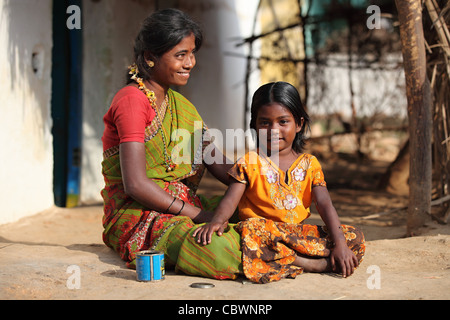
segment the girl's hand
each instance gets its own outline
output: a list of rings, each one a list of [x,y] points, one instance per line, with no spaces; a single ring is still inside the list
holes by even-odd
[[[348,276],[352,275],[355,269],[358,265],[357,259],[355,255],[348,247],[345,241],[346,240],[337,242],[335,246],[330,255],[330,259],[332,266],[333,271],[340,270],[344,278],[348,277]]]
[[[228,221],[224,222],[226,223],[211,222],[204,225],[196,229],[193,233],[193,237],[199,236],[197,238],[197,242],[206,245],[210,243],[211,243],[211,238],[213,233],[216,232],[218,236],[222,235],[224,230],[228,224]]]

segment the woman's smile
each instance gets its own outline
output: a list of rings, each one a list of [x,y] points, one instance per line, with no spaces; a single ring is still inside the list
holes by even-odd
[[[181,77],[187,80],[187,78],[188,80],[190,76],[190,72],[185,71],[181,71],[181,72],[176,73]]]

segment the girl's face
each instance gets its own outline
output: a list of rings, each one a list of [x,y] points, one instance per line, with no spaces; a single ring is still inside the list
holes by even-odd
[[[152,71],[152,80],[156,82],[161,86],[168,89],[171,85],[178,86],[186,85],[190,76],[190,72],[196,64],[195,53],[196,49],[194,33],[190,35],[185,37],[182,41],[169,51],[163,54],[159,60],[155,62],[155,65]]]
[[[268,151],[273,152],[278,152],[281,154],[285,152],[290,152],[296,135],[301,129],[305,120],[302,118],[300,124],[297,124],[293,115],[284,105],[277,103],[269,103],[259,108],[256,120],[256,129],[260,143],[266,146]]]

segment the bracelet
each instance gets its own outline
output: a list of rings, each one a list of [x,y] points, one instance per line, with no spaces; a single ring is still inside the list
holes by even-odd
[[[181,202],[182,200],[182,204],[181,208],[178,213],[174,214],[177,216],[180,214],[183,209],[185,205],[185,203],[182,199]]]
[[[168,214],[169,212],[169,210],[175,201],[177,199],[174,197],[173,201],[171,203],[167,209],[166,208],[165,214]]]

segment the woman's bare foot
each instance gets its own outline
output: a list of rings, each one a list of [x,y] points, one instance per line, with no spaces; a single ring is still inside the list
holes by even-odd
[[[316,273],[324,272],[328,272],[332,271],[331,263],[329,258],[308,258],[300,256],[296,256],[295,261],[292,263],[295,265],[303,268],[305,272],[318,272]]]

